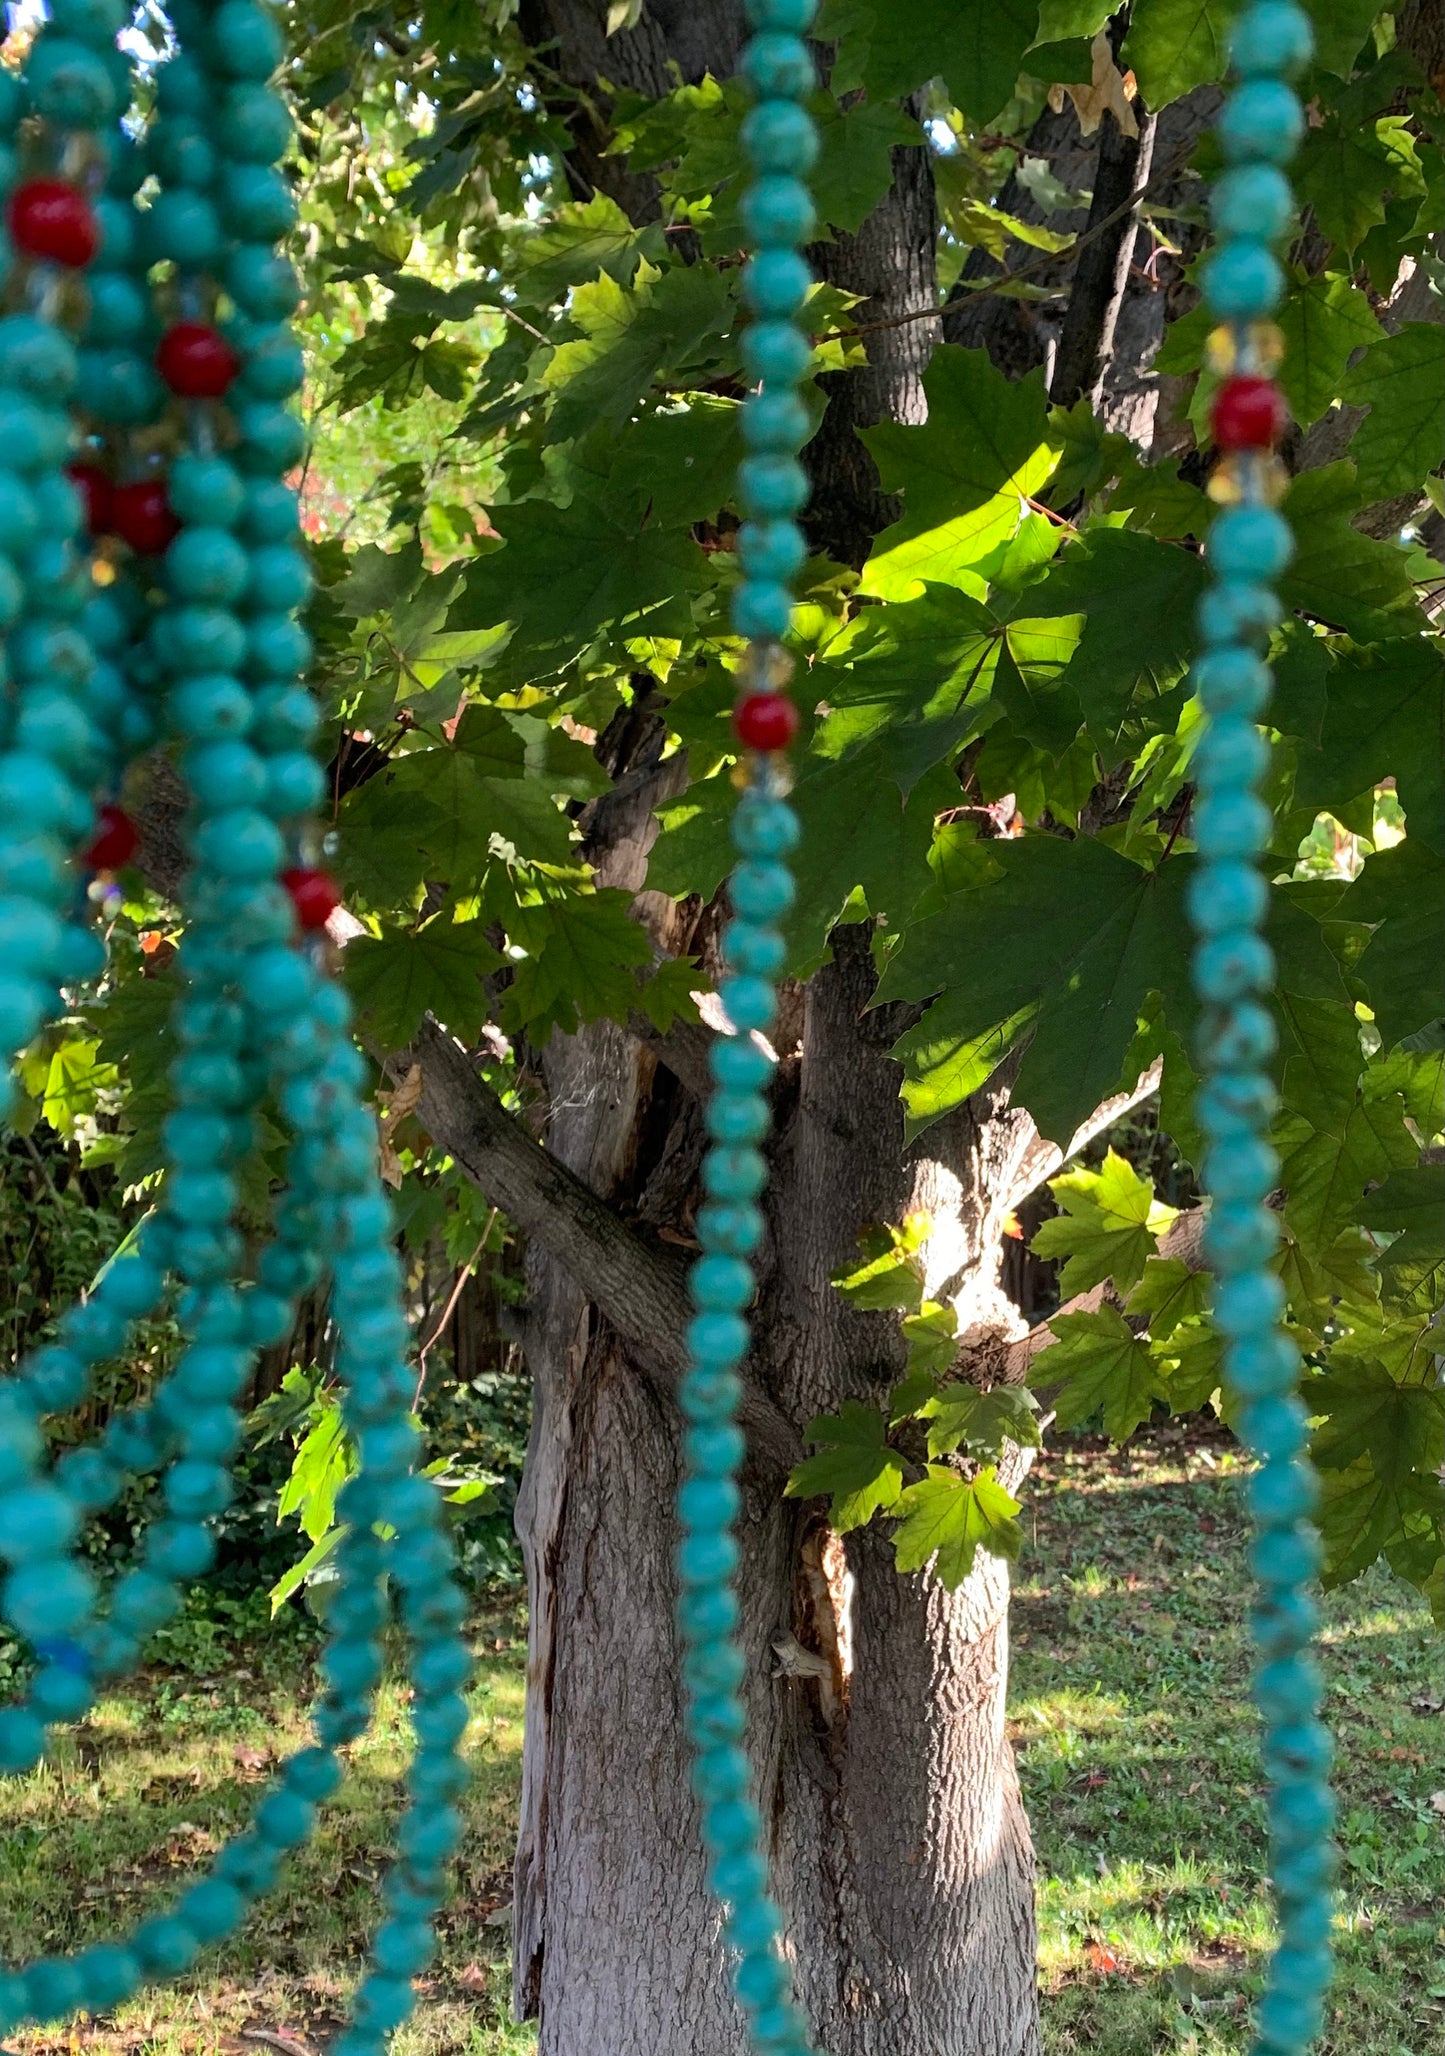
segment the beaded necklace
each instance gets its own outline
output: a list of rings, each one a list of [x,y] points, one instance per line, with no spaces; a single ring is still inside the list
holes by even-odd
[[[292,1756],[243,1832],[174,1903],[118,1941],[0,1972],[0,2035],[27,2021],[116,2006],[147,1980],[182,1972],[269,1888],[343,1774],[337,1751],[365,1730],[394,1611],[407,1646],[416,1747],[383,1920],[340,2056],[371,2056],[409,2013],[456,1839],[469,1655],[458,1634],[465,1612],[435,1487],[420,1475],[399,1272],[344,994],[326,978],[319,938],[336,892],[312,861],[321,774],[307,748],[318,717],[299,681],[311,651],[294,613],[309,589],[286,473],[303,454],[303,431],[284,403],[301,384],[301,355],[285,321],[300,297],[294,271],[272,246],[295,216],[278,158],[290,124],[267,82],[282,54],[278,30],[254,0],[182,1],[170,9],[178,46],[155,76],[156,111],[138,148],[121,127],[133,81],[115,38],[130,16],[119,0],[55,0],[21,77],[0,72],[0,176],[7,192],[6,313],[0,317],[0,614],[9,680],[0,739],[0,1035],[21,1047],[105,961],[83,880],[134,855],[137,832],[114,799],[128,761],[159,739],[175,744],[191,796],[189,856],[160,1198],[142,1228],[0,1394],[0,1608],[38,1660],[25,1701],[0,1711],[0,1773],[21,1774],[38,1762],[49,1724],[84,1717],[104,1680],[129,1672],[215,1555],[208,1520],[231,1502],[242,1396],[260,1348],[289,1334],[300,1294],[329,1274],[344,1414],[361,1466],[340,1499],[344,1533],[313,1745]],[[86,1397],[94,1366],[123,1350],[132,1321],[157,1307],[173,1280],[185,1348],[151,1400],[116,1415],[98,1442],[47,1467],[40,1422]],[[161,1512],[145,1533],[140,1561],[101,1596],[78,1551],[84,1520],[117,1500],[127,1471],[159,1471]],[[235,1215],[258,1102],[270,1090],[292,1126],[283,1196],[250,1278]]]
[[[1222,113],[1218,134],[1228,166],[1212,196],[1219,247],[1205,268],[1205,294],[1222,321],[1215,440],[1228,454],[1213,491],[1228,503],[1208,536],[1212,585],[1201,607],[1202,657],[1193,675],[1208,721],[1196,758],[1198,872],[1190,895],[1196,992],[1204,1004],[1200,1120],[1211,1145],[1201,1170],[1212,1203],[1205,1244],[1218,1278],[1213,1305],[1243,1437],[1262,1460],[1247,1489],[1256,1531],[1249,1558],[1261,1590],[1252,1621],[1261,1658],[1253,1693],[1263,1718],[1274,1880],[1283,1935],[1256,2018],[1256,2056],[1301,2056],[1319,2030],[1331,1968],[1329,1737],[1316,1718],[1320,1679],[1306,1652],[1318,1620],[1308,1588],[1320,1561],[1296,1350],[1280,1327],[1285,1295],[1270,1263],[1278,1220],[1264,1204],[1280,1166],[1264,1138],[1276,1102],[1271,1081],[1273,958],[1261,933],[1269,890],[1258,864],[1272,820],[1257,792],[1270,752],[1257,726],[1272,685],[1261,651],[1283,612],[1270,586],[1292,555],[1290,529],[1276,510],[1283,406],[1265,371],[1278,333],[1260,327],[1284,291],[1274,245],[1290,227],[1294,202],[1283,171],[1304,125],[1298,99],[1283,81],[1310,58],[1311,26],[1293,0],[1254,0],[1234,31],[1238,83]],[[797,322],[810,279],[798,250],[814,224],[805,178],[818,146],[804,102],[816,79],[806,42],[814,0],[747,0],[754,34],[740,67],[756,97],[741,134],[754,177],[741,217],[755,247],[743,289],[755,318],[743,337],[744,368],[759,388],[742,409],[740,584],[732,623],[749,642],[734,726],[748,757],[747,783],[733,820],[732,920],[724,932],[722,1004],[732,1033],[714,1041],[706,1160],[682,1406],[688,1421],[678,1502],[683,1672],[704,1843],[755,2056],[806,2056],[810,2041],[780,1946],[781,1915],[769,1896],[761,1817],[751,1798],[735,1578],[743,1439],[736,1424],[754,1278],[749,1260],[762,1240],[770,1055],[759,1039],[773,1021],[785,947],[776,925],[794,897],[785,859],[798,838],[781,757],[799,726],[788,685],[789,584],[806,556],[796,518],[808,491],[798,455],[809,429],[794,388],[808,370],[809,342]]]

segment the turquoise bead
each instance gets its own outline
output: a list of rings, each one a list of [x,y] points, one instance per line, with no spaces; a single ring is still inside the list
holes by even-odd
[[[809,437],[812,425],[806,407],[796,394],[787,390],[767,390],[746,400],[742,410],[741,423],[743,438],[749,448],[757,451],[790,453],[799,449]]]
[[[230,88],[214,115],[216,140],[227,156],[237,161],[269,164],[283,156],[290,143],[292,131],[290,117],[277,95],[264,85],[245,83]]]
[[[47,1723],[73,1722],[82,1719],[94,1705],[95,1691],[89,1679],[57,1664],[45,1664],[36,1674],[32,1682],[30,1697],[31,1710],[40,1721]]]
[[[289,182],[278,169],[258,164],[228,164],[223,170],[215,193],[223,221],[232,234],[241,239],[279,241],[289,235],[299,217],[296,200]]]
[[[1276,80],[1253,78],[1238,86],[1229,96],[1219,118],[1217,134],[1225,156],[1232,162],[1264,162],[1281,165],[1294,155],[1304,131],[1304,115],[1297,95],[1286,85]]]
[[[770,1952],[756,1952],[743,1957],[734,1973],[735,1989],[745,2006],[760,2008],[776,2005],[787,1996],[791,1988],[791,1979],[787,1968],[778,1956]]]
[[[1230,1350],[1230,1377],[1236,1388],[1244,1398],[1251,1400],[1279,1396],[1292,1389],[1299,1377],[1300,1361],[1297,1349],[1283,1334],[1240,1339]]]
[[[1217,516],[1209,532],[1206,545],[1207,558],[1214,575],[1222,579],[1271,580],[1280,576],[1287,568],[1294,555],[1293,537],[1286,519],[1271,509],[1255,506],[1240,506],[1227,509]]]
[[[210,20],[205,40],[211,60],[222,75],[240,80],[264,81],[278,68],[286,52],[280,28],[254,0],[223,0]]]
[[[117,93],[109,72],[99,55],[72,39],[52,34],[39,38],[27,59],[28,82],[36,111],[60,128],[98,129],[117,112]]]
[[[744,227],[751,241],[758,246],[794,247],[807,241],[816,228],[816,217],[811,196],[806,185],[796,177],[776,173],[763,176],[744,194],[740,212]]]
[[[242,406],[237,413],[237,425],[243,440],[237,457],[243,468],[250,471],[272,473],[290,470],[301,461],[307,447],[307,431],[303,422],[285,407],[268,401],[258,401]]]
[[[1260,163],[1233,167],[1216,182],[1210,196],[1210,209],[1215,230],[1222,240],[1246,239],[1274,243],[1288,231],[1296,213],[1288,177],[1273,164]]]
[[[258,547],[250,553],[248,579],[248,598],[253,606],[269,609],[290,610],[301,607],[310,596],[313,581],[305,556],[296,548],[281,544]]]
[[[1317,1533],[1312,1527],[1302,1525],[1288,1529],[1273,1529],[1257,1534],[1249,1545],[1250,1567],[1257,1581],[1266,1587],[1302,1585],[1317,1575],[1321,1554],[1321,1547]]]
[[[0,1708],[0,1775],[15,1776],[27,1773],[39,1763],[45,1749],[45,1731],[42,1722],[33,1713],[18,1707]]]
[[[148,167],[169,186],[204,190],[210,186],[216,174],[219,160],[215,148],[200,120],[184,117],[160,118],[153,125],[145,141],[144,152]]]
[[[725,1585],[686,1589],[681,1594],[677,1609],[678,1623],[684,1635],[692,1642],[711,1641],[735,1633],[739,1618],[739,1608],[735,1593]]]
[[[214,89],[198,62],[185,51],[180,51],[156,71],[155,82],[157,106],[162,114],[189,115],[206,118],[211,113]]]
[[[204,1943],[219,1940],[233,1932],[240,1924],[246,1913],[246,1899],[234,1885],[220,1879],[212,1878],[189,1888],[177,1905],[177,1918]]]
[[[736,866],[730,880],[730,897],[737,913],[744,921],[759,922],[772,920],[789,910],[794,902],[795,888],[791,875],[783,864],[763,859],[745,859]],[[730,986],[724,989],[731,993],[734,988]]]
[[[1319,1629],[1319,1609],[1307,1594],[1300,1592],[1278,1592],[1259,1599],[1251,1611],[1251,1635],[1260,1655],[1271,1658],[1295,1652],[1308,1645]],[[1311,1493],[1297,1491],[1288,1483],[1260,1494],[1251,1489],[1247,1495],[1252,1515],[1260,1525],[1284,1525],[1311,1512],[1318,1499],[1317,1489]],[[1312,1476],[1302,1465],[1283,1464],[1271,1467],[1279,1477],[1290,1480]],[[1281,1510],[1292,1503],[1298,1507],[1294,1515]],[[1278,1783],[1278,1771],[1271,1766],[1270,1775]],[[1258,1474],[1249,1481],[1252,1488],[1258,1483]]]
[[[761,1209],[749,1204],[708,1204],[699,1209],[697,1220],[698,1234],[704,1248],[739,1256],[751,1255],[761,1243],[765,1224]],[[717,1132],[710,1124],[710,1132]]]
[[[0,380],[43,401],[64,401],[74,388],[78,370],[75,350],[64,333],[32,315],[14,314],[0,318]]]
[[[1214,716],[1235,715],[1251,718],[1265,712],[1272,690],[1271,673],[1256,652],[1243,646],[1225,646],[1210,651],[1194,666],[1191,681],[1206,710]]]
[[[315,812],[326,795],[326,779],[321,767],[309,756],[300,752],[287,752],[271,759],[267,772],[266,810],[279,820]]]
[[[762,252],[750,259],[743,274],[743,295],[748,304],[760,317],[773,319],[794,316],[801,308],[812,285],[812,274],[804,259],[791,251],[775,249]]]
[[[291,540],[295,537],[299,524],[299,500],[293,489],[276,480],[251,479],[247,481],[240,527],[247,540],[257,545]]]
[[[77,1511],[66,1496],[51,1485],[35,1484],[13,1490],[0,1505],[0,1557],[11,1564],[32,1563],[54,1557],[73,1538],[78,1526]]]
[[[245,314],[263,320],[277,320],[292,313],[300,301],[300,285],[294,269],[287,259],[277,254],[266,243],[243,243],[235,246],[225,261],[223,268],[224,283],[239,309]]]
[[[737,551],[740,564],[748,579],[774,584],[787,584],[801,569],[807,554],[806,542],[799,525],[790,521],[746,522],[738,532]]]
[[[766,1134],[769,1121],[769,1109],[766,1101],[758,1095],[737,1095],[719,1094],[712,1099],[706,1111],[705,1123],[708,1134],[721,1143],[732,1145],[755,1143]]]
[[[238,598],[247,585],[250,564],[245,549],[224,527],[194,525],[185,527],[167,551],[164,561],[164,573],[171,590],[181,599],[222,603]]]
[[[244,742],[220,740],[187,749],[182,759],[182,770],[194,796],[207,809],[257,806],[266,793],[267,773],[265,760]]]
[[[40,522],[32,489],[10,471],[0,470],[0,548],[13,555],[23,555],[40,537]]]
[[[285,847],[275,826],[264,815],[242,808],[235,808],[208,818],[197,831],[193,843],[196,858],[225,878],[241,880],[273,877],[280,868]]]
[[[252,328],[243,346],[244,366],[237,384],[237,394],[244,398],[275,401],[287,399],[300,390],[304,382],[305,366],[302,350],[287,326]]]
[[[1263,1331],[1281,1318],[1285,1305],[1284,1287],[1272,1271],[1247,1271],[1217,1281],[1212,1314],[1216,1325],[1227,1337],[1239,1337]],[[1249,1192],[1239,1196],[1248,1199]]]
[[[43,1636],[69,1633],[88,1617],[95,1601],[94,1579],[78,1565],[54,1559],[22,1564],[11,1573],[0,1590],[0,1604],[17,1631],[31,1641]]]
[[[817,12],[817,0],[747,0],[746,12],[751,25],[758,29],[784,30],[797,34],[805,32],[811,25]]]
[[[1313,1515],[1319,1503],[1319,1487],[1313,1471],[1301,1464],[1289,1461],[1273,1461],[1265,1465],[1247,1480],[1246,1497],[1252,1517],[1260,1525],[1287,1526]],[[1317,1624],[1317,1611],[1303,1595],[1294,1595],[1296,1606],[1306,1624],[1298,1639],[1301,1645],[1311,1639]]]
[[[69,441],[69,424],[66,416],[57,410],[32,401],[13,387],[0,388],[0,416],[5,422],[4,462],[21,475],[53,470],[65,456]]]
[[[1203,1166],[1208,1190],[1217,1201],[1261,1201],[1278,1181],[1280,1166],[1277,1154],[1267,1143],[1256,1137],[1232,1139],[1227,1148],[1212,1149],[1206,1153]]]
[[[798,384],[806,374],[812,361],[813,347],[810,339],[791,322],[779,320],[754,321],[744,330],[741,343],[743,365],[750,379],[771,386]]]
[[[383,1923],[376,1933],[372,1947],[372,1957],[378,1968],[387,1976],[409,1980],[427,1967],[435,1953],[436,1944],[429,1925],[423,1920],[402,1921],[393,1919]]]
[[[1252,1695],[1265,1719],[1272,1722],[1286,1722],[1300,1719],[1313,1712],[1322,1698],[1323,1684],[1317,1666],[1306,1656],[1294,1655],[1264,1666],[1255,1677]]]
[[[1284,610],[1277,596],[1269,587],[1245,581],[1228,581],[1209,586],[1199,604],[1197,619],[1201,638],[1206,644],[1216,645],[1266,640],[1283,619]]]
[[[1238,240],[1221,246],[1206,262],[1200,274],[1200,285],[1213,310],[1227,322],[1251,322],[1270,314],[1283,297],[1286,283],[1283,267],[1273,252],[1264,241]]]
[[[777,98],[801,100],[814,90],[817,82],[816,66],[807,45],[799,36],[782,31],[765,31],[753,37],[745,47],[740,62],[740,72],[762,100]]]
[[[0,1044],[15,1051],[30,1041],[41,1025],[47,1010],[46,990],[37,981],[21,979],[13,975],[6,977],[0,976]]]
[[[75,1964],[62,1958],[44,1958],[31,1965],[24,1976],[27,2009],[37,2021],[44,2021],[72,2011],[80,2004],[82,1995],[81,1976]]]
[[[1201,850],[1218,857],[1238,857],[1256,854],[1266,847],[1273,827],[1273,817],[1269,808],[1255,794],[1245,791],[1214,791],[1199,799],[1194,811],[1195,833]]]
[[[730,1256],[715,1254],[703,1256],[692,1268],[689,1283],[692,1299],[699,1308],[712,1312],[733,1313],[745,1308],[753,1295],[753,1278],[747,1263]]]
[[[200,1938],[182,1921],[174,1916],[161,1915],[142,1922],[132,1935],[130,1947],[143,1969],[157,1975],[173,1977],[189,1968],[200,1952]]]
[[[42,1413],[59,1412],[78,1403],[84,1396],[88,1387],[85,1363],[72,1348],[53,1345],[33,1352],[26,1361],[26,1383],[34,1403]]]
[[[254,675],[266,677],[302,672],[308,667],[312,656],[312,645],[309,637],[291,615],[280,612],[268,612],[253,616],[248,626],[246,646],[249,663]]]
[[[742,1031],[759,1030],[768,1027],[775,1017],[777,1003],[775,989],[765,980],[753,977],[739,976],[723,980],[719,994],[726,1017],[735,1029]]]
[[[778,978],[786,964],[788,953],[785,938],[774,929],[734,921],[724,932],[722,951],[724,961],[732,969],[750,975],[771,979]]]
[[[246,483],[232,464],[222,458],[185,452],[173,463],[168,482],[168,498],[173,511],[179,520],[212,534],[234,527],[240,518],[246,500]]]
[[[1224,1274],[1256,1266],[1270,1259],[1279,1244],[1279,1224],[1277,1216],[1268,1208],[1250,1202],[1216,1203],[1205,1225],[1204,1246],[1214,1268]],[[1236,1368],[1234,1377],[1242,1392],[1247,1390],[1247,1384]],[[1286,1378],[1295,1375],[1296,1367],[1292,1360],[1286,1367]]]
[[[806,473],[794,457],[775,455],[759,455],[746,458],[739,467],[739,491],[746,511],[755,518],[771,520],[794,515],[804,506],[808,497],[808,483]]]
[[[730,608],[732,624],[738,634],[749,640],[781,640],[787,633],[791,618],[792,598],[787,586],[748,582],[739,587],[733,596]]]
[[[151,263],[169,261],[186,268],[214,265],[223,250],[223,232],[214,206],[202,195],[184,188],[160,192],[149,210],[138,219],[144,261]]]
[[[183,735],[202,741],[237,739],[250,729],[253,711],[250,697],[236,680],[223,673],[188,678],[174,690],[167,701],[167,713],[174,727]]]
[[[189,675],[236,672],[244,661],[247,647],[246,633],[234,615],[220,608],[187,603],[173,607],[158,618],[152,638],[155,653],[178,674]]]
[[[741,1398],[741,1382],[736,1372],[730,1369],[699,1369],[688,1372],[679,1390],[679,1405],[686,1419],[699,1426],[727,1426],[735,1414]],[[706,1316],[711,1322],[732,1317]]]

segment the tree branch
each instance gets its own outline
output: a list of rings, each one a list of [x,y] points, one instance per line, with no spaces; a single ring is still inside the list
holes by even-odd
[[[1069,408],[1086,395],[1095,400],[1103,366],[1112,351],[1116,326],[1127,288],[1138,226],[1138,202],[1134,194],[1148,190],[1156,128],[1154,115],[1143,115],[1136,136],[1126,135],[1110,111],[1102,114],[1089,228],[1080,244],[1050,390],[1053,405]]]
[[[402,1073],[415,1061],[422,1069],[419,1119],[490,1201],[548,1250],[617,1333],[660,1396],[673,1403],[685,1364],[684,1329],[687,1313],[684,1263],[632,1231],[595,1192],[526,1132],[477,1073],[469,1056],[438,1023],[426,1020],[408,1053],[393,1062]],[[747,1382],[740,1419],[754,1456],[773,1474],[790,1469],[802,1449],[795,1431],[777,1406],[757,1386]]]

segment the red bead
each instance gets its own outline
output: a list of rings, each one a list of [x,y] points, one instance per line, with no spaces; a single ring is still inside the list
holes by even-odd
[[[141,556],[161,555],[179,532],[180,525],[170,508],[164,484],[160,480],[151,479],[118,486],[114,489],[110,516],[112,529]]]
[[[1272,380],[1255,376],[1242,376],[1228,380],[1220,389],[1213,404],[1212,425],[1215,442],[1222,450],[1269,449],[1279,442],[1289,419],[1282,394]]]
[[[111,528],[115,490],[111,479],[99,464],[77,461],[66,467],[68,475],[78,491],[85,509],[87,532],[93,536],[103,535]]]
[[[97,832],[84,854],[84,863],[95,871],[119,869],[130,861],[139,846],[139,835],[136,826],[125,811],[116,805],[107,803],[97,809]]]
[[[335,881],[325,871],[297,867],[281,872],[281,881],[292,900],[300,927],[306,931],[316,931],[324,928],[329,917],[341,903],[341,896]]]
[[[218,331],[201,322],[179,322],[170,327],[161,338],[155,359],[161,378],[174,393],[187,398],[220,398],[228,389],[241,369],[237,355]]]
[[[95,215],[84,194],[73,186],[55,179],[31,179],[20,185],[10,197],[7,214],[11,236],[17,247],[27,255],[76,269],[91,263],[99,247],[100,235]]]
[[[750,695],[739,702],[734,712],[734,724],[737,735],[746,746],[759,751],[768,752],[784,749],[792,742],[799,728],[799,714],[792,700],[781,692],[767,692]]]

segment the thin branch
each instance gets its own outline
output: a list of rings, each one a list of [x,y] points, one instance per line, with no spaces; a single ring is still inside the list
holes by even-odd
[[[481,1237],[468,1260],[459,1270],[444,1310],[430,1337],[423,1345],[417,1356],[418,1379],[413,1402],[413,1412],[419,1406],[426,1379],[426,1364],[428,1356],[445,1331],[454,1313],[463,1290],[485,1248],[492,1229],[499,1215],[499,1208],[492,1205]]]

